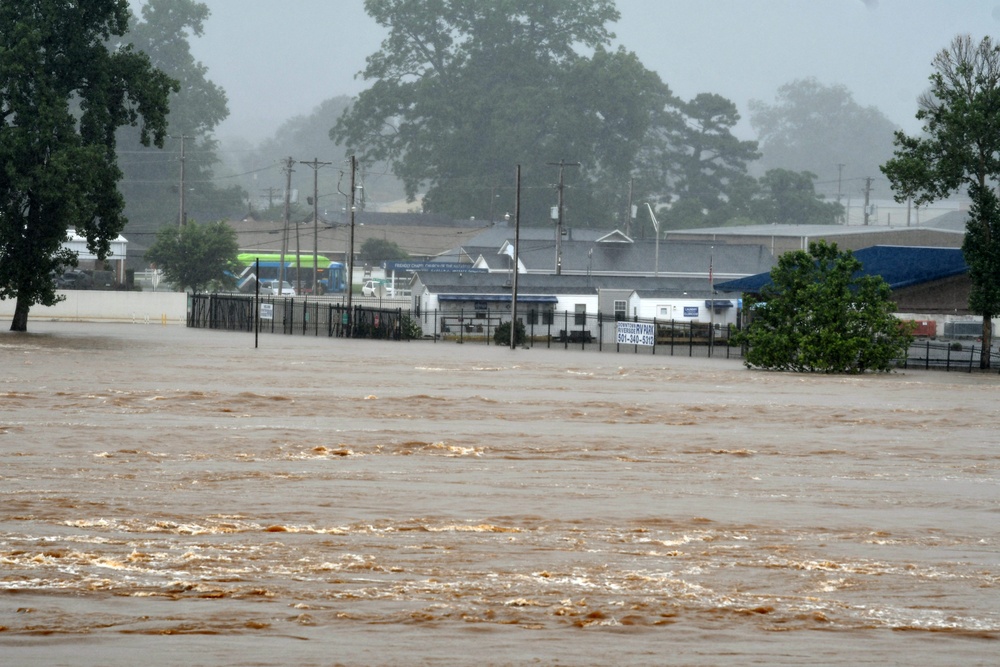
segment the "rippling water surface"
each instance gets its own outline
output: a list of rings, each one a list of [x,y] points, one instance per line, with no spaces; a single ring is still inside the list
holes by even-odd
[[[29,335],[0,334],[0,651],[3,664],[214,665],[711,664],[997,664],[1000,649],[1000,377],[989,375],[909,371],[888,376],[834,377],[753,372],[734,361],[420,342],[397,343],[264,335],[255,351],[251,335],[154,326],[35,323]]]

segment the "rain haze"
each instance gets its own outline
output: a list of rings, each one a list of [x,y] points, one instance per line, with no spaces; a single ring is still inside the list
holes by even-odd
[[[791,0],[716,0],[694,4],[685,0],[617,0],[621,18],[612,28],[619,44],[636,53],[647,68],[655,71],[679,96],[688,99],[702,92],[717,93],[735,102],[743,119],[736,131],[745,139],[755,138],[747,120],[749,99],[773,102],[780,85],[811,76],[824,85],[844,84],[861,106],[873,106],[909,133],[920,130],[915,117],[918,96],[927,88],[931,59],[959,33],[981,38],[1000,25],[1000,3],[990,0],[813,0],[806,2]],[[340,95],[357,95],[370,84],[357,75],[363,69],[366,57],[377,50],[386,32],[365,13],[362,0],[294,0],[205,0],[212,13],[202,37],[191,39],[193,53],[208,69],[208,77],[227,91],[231,116],[218,128],[219,139],[240,138],[255,142],[271,136],[278,125],[292,117],[309,114],[324,100]]]

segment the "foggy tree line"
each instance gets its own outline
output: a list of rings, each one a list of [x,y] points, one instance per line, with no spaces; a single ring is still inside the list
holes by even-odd
[[[414,208],[458,218],[497,219],[512,208],[514,164],[522,164],[522,206],[527,224],[545,224],[556,198],[557,169],[549,164],[564,159],[581,165],[566,171],[566,215],[571,225],[602,227],[637,225],[639,235],[652,232],[629,218],[628,204],[653,203],[665,228],[759,223],[831,223],[842,219],[832,184],[838,163],[851,175],[871,175],[891,154],[893,125],[878,110],[858,105],[844,86],[826,86],[811,78],[783,85],[773,104],[752,100],[750,121],[759,141],[740,140],[733,132],[741,117],[734,102],[708,92],[685,101],[625,48],[612,49],[610,26],[619,16],[612,0],[572,0],[553,13],[527,2],[483,3],[453,1],[439,5],[420,0],[366,2],[368,12],[390,35],[362,73],[371,86],[355,99],[333,95],[309,114],[291,117],[267,140],[223,164],[213,129],[228,115],[225,94],[192,57],[186,40],[201,36],[208,10],[204,2],[151,0],[134,19],[127,39],[149,54],[155,65],[185,84],[172,98],[167,151],[145,151],[126,127],[118,141],[131,234],[140,248],[146,245],[157,228],[177,218],[180,144],[185,141],[186,207],[189,217],[208,220],[247,214],[280,217],[281,204],[266,212],[267,189],[244,175],[271,172],[271,195],[284,189],[276,164],[288,156],[334,161],[334,168],[321,170],[321,213],[342,209],[340,164],[351,152],[361,156],[366,199],[378,204],[409,195]],[[231,173],[245,177],[224,180],[216,176]]]

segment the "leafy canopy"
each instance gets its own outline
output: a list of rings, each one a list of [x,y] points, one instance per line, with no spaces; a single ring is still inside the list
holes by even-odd
[[[120,163],[124,176],[119,186],[127,202],[125,211],[129,219],[127,234],[138,258],[153,240],[156,230],[165,223],[177,223],[179,218],[179,186],[182,140],[184,151],[185,206],[189,218],[218,219],[243,211],[245,194],[239,187],[218,187],[214,178],[214,166],[218,161],[218,143],[213,136],[215,129],[229,114],[227,97],[223,89],[208,78],[207,68],[195,59],[190,48],[190,40],[203,35],[205,21],[211,16],[207,4],[193,0],[149,0],[142,4],[140,15],[130,17],[129,32],[113,42],[116,47],[127,43],[148,56],[153,66],[180,82],[179,88],[171,94],[169,101],[167,152],[143,147],[136,132],[128,127],[118,132]]]
[[[116,186],[121,176],[115,153],[117,127],[137,124],[140,143],[162,145],[166,130],[169,93],[177,84],[150,64],[149,57],[126,46],[109,50],[107,42],[126,33],[129,14],[127,0],[91,0],[85,3],[44,0],[3,0],[0,4],[0,238],[0,298],[16,298],[11,331],[26,331],[29,308],[35,304],[51,305],[57,301],[52,275],[76,263],[76,256],[60,249],[70,226],[87,239],[88,249],[104,260],[110,251],[110,243],[124,228],[123,199]]]
[[[815,192],[816,175],[809,172],[798,173],[782,169],[770,169],[759,181],[761,189],[754,206],[756,215],[764,224],[835,224],[844,212],[844,208],[839,202],[827,202]]]
[[[409,254],[400,246],[396,242],[375,238],[369,238],[362,243],[359,253],[359,258],[361,262],[370,265],[381,265],[384,261],[404,260],[409,258]]]
[[[200,226],[192,221],[182,227],[176,226],[165,226],[158,231],[156,240],[146,253],[146,258],[162,270],[168,281],[183,290],[189,288],[194,294],[203,291],[208,287],[231,288],[235,285],[236,275],[241,268],[238,259],[238,242],[236,232],[223,221]]]
[[[779,169],[816,174],[823,193],[829,197],[856,192],[860,180],[878,173],[879,166],[893,154],[892,137],[897,128],[878,108],[859,105],[844,85],[824,85],[813,77],[792,81],[780,87],[772,104],[752,99],[749,104],[750,123],[760,141],[761,165],[764,170]]]
[[[650,128],[672,97],[670,90],[629,51],[607,49],[613,35],[606,26],[620,17],[613,0],[562,0],[554,3],[523,0],[365,0],[366,11],[390,32],[379,51],[369,56],[362,76],[372,83],[331,131],[331,138],[355,150],[364,161],[389,161],[411,200],[424,190],[424,210],[450,214],[457,218],[488,217],[491,211],[513,210],[513,167],[522,164],[522,208],[528,220],[544,220],[556,197],[551,187],[559,172],[549,162],[581,162],[581,167],[566,170],[566,217],[575,224],[604,223],[619,210],[635,161]]]
[[[665,200],[673,200],[664,215],[666,227],[675,229],[722,225],[739,213],[742,200],[739,194],[752,187],[752,179],[747,173],[747,164],[759,158],[756,141],[740,141],[731,132],[741,118],[732,101],[715,94],[704,93],[687,102],[676,100],[651,131],[649,143],[657,149],[652,159],[660,161],[661,192],[668,195]]]
[[[777,370],[835,373],[861,373],[867,371],[891,371],[895,360],[904,356],[911,341],[911,334],[894,315],[895,305],[891,300],[890,288],[880,276],[858,275],[863,266],[849,251],[839,252],[836,245],[822,241],[809,244],[809,252],[798,251],[782,254],[771,274],[772,283],[764,287],[758,298],[749,298],[744,302],[752,320],[737,337],[737,341],[748,346],[745,366]]]
[[[961,189],[966,190],[972,202],[962,248],[970,270],[970,310],[983,316],[981,368],[989,368],[993,317],[1000,314],[1000,202],[996,194],[1000,181],[1000,47],[987,37],[976,43],[968,34],[954,38],[949,48],[938,53],[933,62],[934,70],[930,77],[931,89],[921,98],[916,117],[923,122],[923,136],[910,137],[901,132],[895,134],[896,154],[881,169],[890,180],[898,202],[911,198],[918,204],[935,201]]]

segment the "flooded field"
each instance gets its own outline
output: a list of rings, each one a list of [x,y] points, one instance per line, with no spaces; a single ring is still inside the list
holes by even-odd
[[[299,337],[253,335],[158,326],[32,322],[27,336],[0,332],[0,652],[4,664],[87,665],[593,665],[996,664],[1000,649],[1000,376],[915,370],[870,377],[811,376],[747,371],[739,361],[418,342],[402,343]]]

